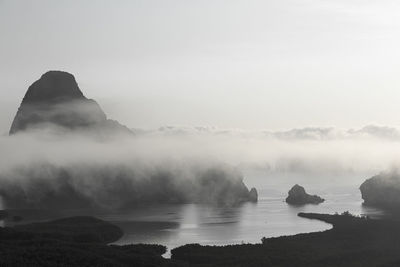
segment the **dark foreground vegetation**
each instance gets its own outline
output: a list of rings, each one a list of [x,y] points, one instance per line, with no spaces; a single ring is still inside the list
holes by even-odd
[[[186,266],[184,265],[177,265],[170,261],[164,259],[160,256],[166,252],[166,247],[159,245],[129,245],[125,246],[107,245],[107,243],[117,240],[122,236],[122,231],[117,227],[111,224],[92,217],[73,217],[49,222],[20,225],[12,228],[10,227],[0,228],[0,266],[39,266],[43,267],[66,266],[77,266],[81,267],[88,266]]]
[[[202,246],[195,244],[188,245],[172,250],[172,258],[203,266],[319,266],[361,266],[400,266],[400,221],[374,220],[363,217],[355,217],[348,213],[340,215],[333,215],[306,213],[300,213],[299,217],[322,220],[333,225],[333,228],[327,231],[274,238],[263,238],[262,244],[248,244],[219,247],[213,246]]]
[[[373,220],[366,217],[355,217],[348,213],[332,215],[309,213],[299,213],[300,217],[319,220],[332,224],[333,228],[327,231],[274,238],[262,238],[261,244],[248,244],[224,246],[201,246],[197,244],[186,245],[172,250],[172,259],[165,259],[160,256],[166,252],[166,247],[159,245],[133,245],[119,246],[106,244],[119,238],[123,234],[119,228],[109,223],[90,217],[77,217],[58,220],[49,222],[0,228],[0,266],[292,266],[400,266],[400,222],[392,220]]]

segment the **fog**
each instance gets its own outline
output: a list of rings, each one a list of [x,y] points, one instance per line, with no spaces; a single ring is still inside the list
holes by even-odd
[[[0,163],[1,170],[8,169],[16,165],[27,164],[36,161],[45,161],[58,165],[78,163],[94,163],[98,164],[113,163],[133,164],[134,162],[151,166],[168,162],[216,162],[234,166],[252,166],[263,167],[271,170],[319,172],[330,171],[346,172],[351,171],[366,171],[386,169],[397,164],[400,153],[400,134],[396,128],[368,126],[358,130],[343,130],[332,128],[310,128],[296,129],[284,132],[229,130],[201,127],[195,128],[173,127],[163,127],[156,130],[145,130],[133,129],[134,135],[130,135],[122,133],[107,137],[93,136],[91,132],[81,131],[65,131],[61,128],[49,127],[43,129],[39,127],[32,131],[20,133],[16,135],[0,137],[1,155],[5,160]]]
[[[165,127],[155,130],[133,130],[134,134],[117,134],[107,137],[94,135],[87,131],[72,131],[54,127],[38,128],[13,135],[0,137],[1,156],[4,160],[0,162],[0,190],[3,197],[10,207],[53,207],[83,205],[110,208],[129,206],[144,202],[213,202],[233,203],[236,196],[245,194],[242,181],[244,169],[260,169],[267,172],[292,172],[307,175],[338,175],[364,173],[377,173],[397,166],[400,153],[400,144],[397,129],[385,127],[369,126],[358,130],[343,130],[331,128],[312,128],[296,129],[284,132],[228,130],[199,127],[195,128]],[[274,179],[266,174],[262,179]]]
[[[177,147],[182,152],[219,161],[236,166],[262,168],[272,171],[280,171],[314,173],[334,172],[338,173],[359,172],[378,172],[383,169],[391,168],[398,164],[400,139],[399,131],[395,128],[370,125],[360,129],[312,128],[293,129],[288,131],[275,132],[264,131],[225,130],[201,127],[193,128],[171,127],[163,127],[154,131],[148,131],[138,135],[137,140],[159,143],[158,148],[167,144],[171,147]]]

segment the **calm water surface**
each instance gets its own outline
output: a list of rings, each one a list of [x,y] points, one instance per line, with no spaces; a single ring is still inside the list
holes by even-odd
[[[154,243],[166,245],[169,249],[189,243],[198,243],[206,245],[220,245],[246,243],[258,243],[262,237],[273,237],[318,231],[330,229],[331,225],[319,221],[306,219],[296,216],[300,212],[310,212],[331,213],[349,211],[353,214],[367,214],[373,217],[380,217],[384,213],[378,209],[362,207],[362,200],[358,187],[365,178],[345,177],[312,177],[295,174],[283,175],[279,174],[273,179],[265,179],[265,174],[257,172],[248,172],[245,181],[248,186],[257,186],[259,193],[259,203],[247,203],[237,207],[213,207],[195,204],[179,205],[153,206],[112,214],[102,214],[101,217],[118,225],[123,229],[125,234],[116,244],[145,243]],[[307,191],[321,196],[327,200],[319,205],[307,205],[299,207],[288,206],[284,201],[288,190],[295,183],[300,183],[305,186]],[[320,179],[317,183],[316,179]]]
[[[246,171],[245,176],[245,183],[250,187],[255,186],[260,194],[258,203],[247,203],[237,207],[214,207],[195,204],[147,206],[123,211],[91,214],[115,224],[123,228],[124,236],[115,244],[150,243],[166,245],[169,249],[189,243],[198,243],[206,245],[219,245],[249,243],[259,243],[262,237],[273,237],[318,231],[330,229],[331,225],[318,221],[297,217],[298,212],[310,212],[331,213],[349,211],[354,214],[367,214],[374,217],[382,216],[383,212],[377,209],[363,207],[360,193],[358,187],[366,177],[354,175],[349,177],[337,176],[318,177],[304,176],[297,174],[268,174],[257,171]],[[309,193],[317,194],[326,199],[324,203],[317,205],[307,205],[299,207],[288,206],[284,201],[288,191],[296,183],[303,185]],[[45,213],[40,215],[36,212],[22,214],[25,223],[34,220],[52,219],[58,216]],[[70,215],[77,215],[79,211],[70,211]]]

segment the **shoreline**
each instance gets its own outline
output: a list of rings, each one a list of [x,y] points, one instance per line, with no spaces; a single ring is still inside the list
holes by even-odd
[[[145,244],[115,245],[109,242],[115,242],[115,237],[119,235],[121,229],[110,223],[91,217],[74,217],[42,223],[37,223],[12,227],[0,227],[0,264],[10,266],[29,266],[33,264],[44,266],[57,266],[59,260],[58,254],[68,255],[68,258],[62,258],[62,263],[71,266],[97,266],[106,262],[111,266],[197,266],[201,265],[222,266],[342,266],[375,266],[379,265],[392,266],[400,265],[400,236],[399,221],[386,219],[371,219],[367,217],[356,216],[346,213],[340,214],[298,213],[298,217],[306,219],[323,221],[332,225],[331,229],[321,231],[260,239],[260,243],[252,244],[246,243],[233,245],[215,246],[205,246],[198,244],[187,244],[171,250],[171,258],[165,258],[161,255],[169,252],[165,246]],[[81,229],[95,229],[89,236]],[[10,259],[19,260],[11,263]],[[29,264],[25,263],[29,258]]]

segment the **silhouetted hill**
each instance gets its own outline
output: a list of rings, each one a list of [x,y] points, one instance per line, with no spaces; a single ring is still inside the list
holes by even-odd
[[[129,129],[115,121],[108,120],[106,115],[99,106],[96,101],[86,98],[80,89],[73,75],[69,73],[60,71],[49,71],[41,76],[41,78],[32,84],[28,89],[17,112],[10,129],[10,134],[14,134],[18,132],[33,129],[55,126],[65,128],[70,130],[75,129],[79,129],[92,128],[98,131],[104,130],[109,132],[116,131],[127,133],[132,133]]]
[[[60,102],[79,99],[86,99],[79,87],[73,75],[67,72],[61,71],[49,71],[42,75],[40,79],[34,82],[29,88],[21,104],[29,104],[45,102],[53,101],[54,102]]]

